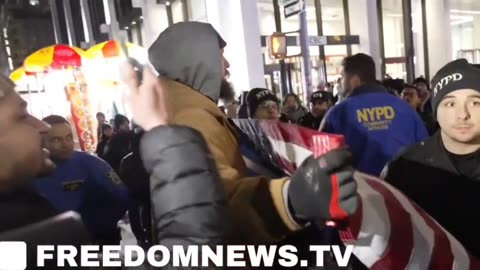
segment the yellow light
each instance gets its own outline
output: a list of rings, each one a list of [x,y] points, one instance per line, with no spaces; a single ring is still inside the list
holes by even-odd
[[[278,53],[281,45],[281,42],[280,42],[278,37],[274,37],[272,41],[272,44],[274,53]]]

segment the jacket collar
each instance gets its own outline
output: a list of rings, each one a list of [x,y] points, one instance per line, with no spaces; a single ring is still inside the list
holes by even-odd
[[[364,94],[375,93],[387,93],[386,89],[381,85],[377,83],[368,83],[355,88],[349,96],[350,97],[356,96]]]
[[[426,156],[420,157],[422,156],[417,157],[427,161],[428,165],[433,166],[431,167],[441,168],[447,171],[458,175],[460,174],[450,159],[449,154],[445,147],[441,138],[441,131],[438,131],[431,137],[420,144],[425,147],[423,151],[418,152],[417,154]],[[473,175],[468,177],[475,179],[480,180],[480,165]],[[476,153],[480,155],[480,150]]]
[[[191,109],[205,110],[215,117],[221,123],[226,126],[231,130],[235,137],[237,137],[236,130],[228,120],[227,116],[223,113],[214,101],[208,97],[186,85],[177,81],[170,80],[166,80],[164,85],[168,91],[169,101],[171,105],[170,107],[171,111],[174,116],[179,114],[183,111]]]
[[[176,81],[170,80],[166,80],[165,85],[168,90],[168,94],[170,98],[169,101],[170,102],[173,115],[175,115],[182,111],[186,109],[201,109],[206,110],[210,113],[217,117],[226,117],[221,111],[218,107],[216,103],[206,96],[186,85]]]

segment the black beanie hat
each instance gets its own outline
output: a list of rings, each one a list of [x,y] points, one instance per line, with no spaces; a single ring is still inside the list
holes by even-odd
[[[437,109],[440,103],[445,96],[454,91],[464,89],[472,89],[480,92],[480,69],[478,69],[469,64],[466,59],[458,59],[447,64],[439,70],[432,80],[432,85],[433,89],[432,94],[432,104],[433,116],[436,118]]]
[[[276,102],[278,105],[278,100],[274,93],[268,89],[264,88],[254,88],[248,93],[247,100],[247,104],[250,118],[253,118],[258,107],[263,102],[268,100]]]
[[[316,91],[311,94],[310,98],[310,102],[313,103],[318,102],[322,102],[331,101],[333,104],[333,94],[327,91],[325,91],[319,90],[321,91]]]

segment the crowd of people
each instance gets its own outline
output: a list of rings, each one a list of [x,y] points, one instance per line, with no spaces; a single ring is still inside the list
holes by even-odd
[[[113,245],[121,240],[116,223],[127,215],[138,244],[145,248],[155,244],[176,245],[201,244],[276,244],[308,228],[324,229],[322,222],[339,218],[337,208],[343,215],[352,216],[359,207],[353,170],[358,170],[383,179],[404,193],[454,236],[475,257],[480,257],[478,225],[480,225],[473,208],[479,202],[480,182],[480,71],[462,59],[446,64],[434,77],[431,83],[420,77],[410,84],[377,81],[374,60],[366,54],[358,54],[344,58],[342,78],[338,82],[338,97],[333,94],[332,87],[312,92],[306,109],[296,94],[288,94],[281,103],[275,93],[266,88],[256,88],[241,94],[238,102],[234,100],[233,90],[228,81],[230,65],[223,55],[226,43],[210,24],[187,22],[173,25],[160,34],[149,50],[150,62],[158,74],[158,78],[147,68],[140,83],[134,69],[128,65],[122,70],[133,114],[133,121],[122,115],[116,115],[112,125],[108,124],[103,113],[97,113],[99,142],[95,155],[74,150],[73,129],[65,118],[53,114],[40,121],[27,113],[26,104],[15,92],[13,82],[0,76],[0,149],[3,155],[0,161],[0,232],[22,227],[70,210],[79,212],[94,242]],[[310,157],[289,177],[274,179],[264,176],[250,177],[241,154],[238,134],[230,118],[246,118],[282,122],[324,132],[343,135],[348,147],[331,151],[317,158]]]

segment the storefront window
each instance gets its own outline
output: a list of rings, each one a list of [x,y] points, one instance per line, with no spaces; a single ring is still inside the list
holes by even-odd
[[[322,16],[322,25],[323,35],[328,36],[345,35],[345,23],[343,1],[339,0],[335,1],[327,0],[321,0]],[[347,55],[347,45],[331,45],[329,46],[325,46],[325,56],[327,79],[328,82],[333,82],[337,80],[337,78],[341,76],[341,62]]]
[[[185,21],[183,10],[183,5],[181,0],[176,0],[171,3],[173,23],[176,23]]]
[[[188,9],[189,21],[207,22],[207,18],[206,1],[209,1],[207,0],[187,0]]]
[[[466,58],[470,63],[480,64],[480,3],[476,1],[450,1],[450,15],[452,38],[452,49],[453,59],[462,58]]]
[[[405,50],[404,27],[402,1],[398,0],[387,0],[382,2],[382,15],[384,51],[386,75],[395,78],[406,79],[405,58]]]
[[[426,77],[425,66],[425,58],[424,41],[423,20],[422,5],[421,0],[411,0],[412,14],[412,31],[413,41],[415,56],[414,61],[415,77],[421,76]]]
[[[277,31],[276,30],[273,1],[271,0],[261,0],[257,2],[258,11],[258,15],[260,27],[260,34],[263,36],[267,36]]]

